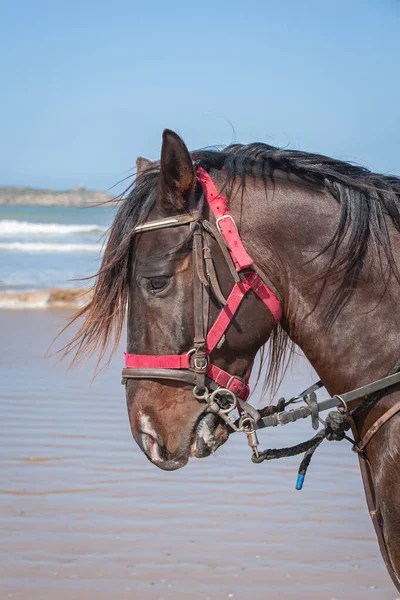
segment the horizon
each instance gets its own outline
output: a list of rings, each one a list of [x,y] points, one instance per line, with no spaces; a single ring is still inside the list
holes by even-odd
[[[0,187],[64,190],[83,184],[84,188],[119,193],[124,188],[123,180],[133,174],[136,156],[159,159],[162,130],[170,127],[179,133],[191,151],[209,146],[260,141],[278,146],[313,152],[360,164],[376,172],[400,175],[399,139],[400,135],[399,103],[400,81],[395,77],[400,51],[400,5],[392,0],[367,5],[360,0],[350,3],[340,0],[333,6],[322,6],[315,0],[307,0],[301,4],[288,0],[278,6],[273,3],[256,0],[251,11],[235,0],[227,8],[205,0],[200,11],[180,0],[167,5],[157,1],[148,6],[126,0],[118,0],[111,6],[105,1],[55,5],[48,0],[22,1],[4,8],[0,28],[0,63],[6,84],[0,100],[2,139],[0,146]]]

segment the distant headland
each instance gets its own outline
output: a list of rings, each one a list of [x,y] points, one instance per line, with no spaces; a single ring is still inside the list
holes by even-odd
[[[59,206],[85,206],[102,204],[106,202],[112,201],[112,196],[103,191],[91,190],[86,189],[83,185],[77,185],[74,189],[61,191],[48,189],[37,189],[26,187],[11,186],[3,187],[0,186],[0,205]]]

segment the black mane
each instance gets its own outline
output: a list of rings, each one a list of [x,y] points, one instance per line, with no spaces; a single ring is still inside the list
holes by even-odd
[[[396,230],[400,232],[400,177],[378,174],[360,166],[321,155],[299,151],[278,148],[262,143],[254,143],[249,145],[233,144],[220,151],[211,149],[191,153],[194,162],[209,171],[222,169],[227,176],[226,185],[228,189],[237,177],[241,178],[244,187],[248,177],[266,182],[272,179],[276,171],[295,176],[307,183],[319,186],[329,191],[341,207],[340,217],[336,231],[326,247],[320,250],[320,255],[332,247],[332,257],[327,267],[313,279],[323,280],[326,284],[329,279],[340,277],[341,281],[331,298],[325,318],[325,325],[329,327],[350,298],[359,278],[360,273],[364,265],[367,251],[374,244],[381,265],[387,264],[386,274],[387,282],[393,273],[400,284],[400,274],[394,259],[387,224],[387,217],[391,220]]]

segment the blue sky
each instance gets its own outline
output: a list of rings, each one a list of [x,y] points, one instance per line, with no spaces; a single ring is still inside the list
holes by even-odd
[[[327,154],[342,159],[355,161],[378,171],[400,174],[400,0],[338,0],[328,3],[311,0],[200,1],[108,1],[0,0],[0,64],[2,87],[0,98],[0,185],[26,185],[64,189],[80,183],[105,190],[128,175],[138,155],[158,159],[162,131],[166,126],[179,132],[191,149],[218,144],[259,141]]]

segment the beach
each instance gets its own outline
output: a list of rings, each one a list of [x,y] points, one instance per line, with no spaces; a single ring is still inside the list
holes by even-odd
[[[394,600],[399,597],[384,567],[366,506],[356,458],[348,443],[324,442],[312,461],[302,493],[294,490],[299,457],[253,465],[245,438],[236,433],[215,455],[203,460],[192,459],[186,468],[172,473],[162,472],[148,462],[131,437],[120,375],[123,345],[107,371],[100,374],[90,387],[93,363],[68,371],[67,366],[43,355],[68,312],[64,310],[30,310],[0,310],[2,341],[0,348],[0,446],[1,477],[0,494],[0,599],[23,598],[34,600],[172,599],[221,600],[228,598],[282,600],[306,599],[311,600]],[[299,423],[260,434],[261,447],[279,447],[305,440],[313,434],[309,423]],[[311,383],[314,373],[301,358],[286,377],[281,393],[288,395],[301,390]],[[252,401],[257,405],[257,391]]]

